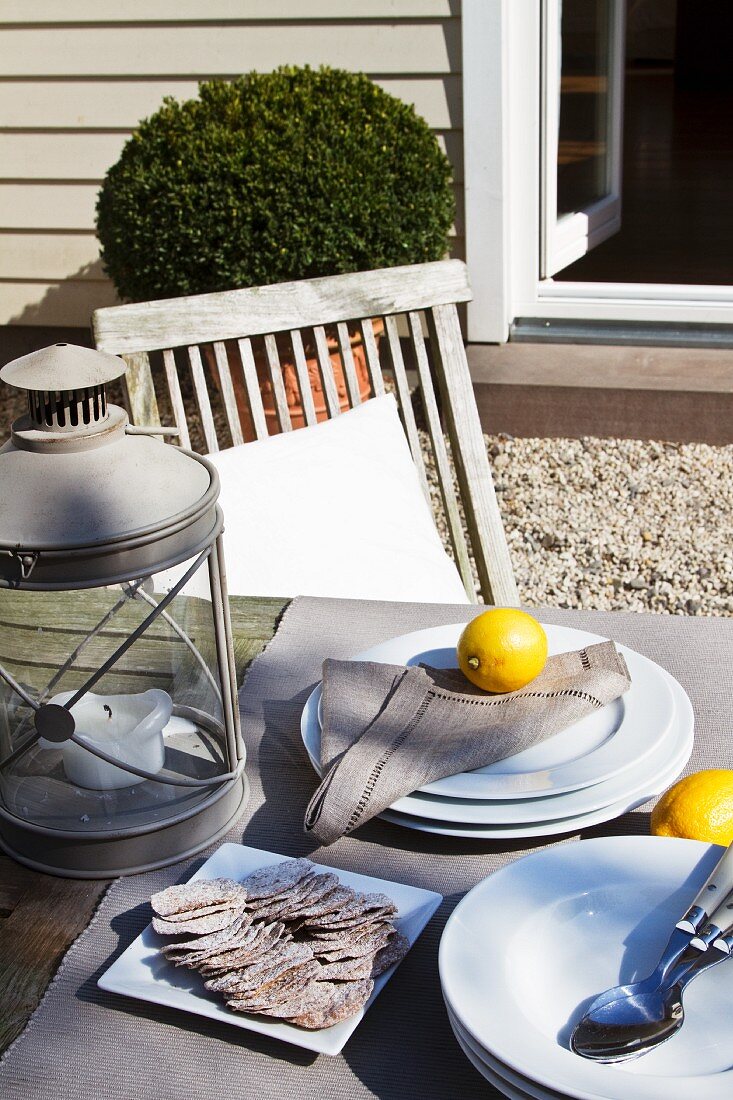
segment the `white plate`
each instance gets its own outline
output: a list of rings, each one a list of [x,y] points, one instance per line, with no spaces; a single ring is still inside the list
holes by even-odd
[[[352,1017],[323,1030],[308,1031],[282,1021],[269,1021],[265,1018],[237,1013],[226,1008],[222,999],[204,989],[202,978],[193,971],[172,966],[159,951],[166,938],[156,934],[150,925],[97,981],[102,989],[193,1013],[276,1038],[315,1052],[334,1055],[339,1053],[378,994],[394,972],[395,966],[375,980],[373,992],[367,1004]],[[393,899],[398,909],[396,923],[412,946],[443,899],[439,894],[403,884],[313,864],[317,872],[335,871],[342,882],[362,892],[383,892]],[[289,857],[250,847],[228,843],[222,845],[190,880],[223,877],[239,880],[258,868],[283,861]]]
[[[437,780],[420,788],[421,793],[468,799],[517,799],[564,793],[608,779],[639,761],[659,744],[674,718],[674,700],[662,670],[654,662],[623,646],[618,646],[628,665],[632,683],[626,695],[538,745],[481,769]],[[456,667],[455,648],[464,623],[418,631],[390,640],[360,654],[352,659],[411,665],[425,662],[436,667]],[[318,717],[321,692],[320,684],[307,700],[301,720],[301,734],[313,766],[319,772],[320,750],[320,728]],[[551,654],[577,649],[606,640],[600,636],[571,628],[544,624]]]
[[[468,1036],[459,1029],[457,1024],[451,1017],[451,1024],[457,1043],[468,1060],[484,1078],[510,1100],[553,1100],[561,1094],[555,1094],[530,1085],[528,1089],[522,1088],[498,1073],[479,1056],[471,1045]]]
[[[662,669],[674,696],[676,709],[675,718],[659,745],[636,764],[607,780],[579,790],[534,799],[490,801],[482,800],[450,799],[416,793],[405,797],[392,804],[390,810],[418,818],[429,818],[434,821],[489,825],[526,824],[590,813],[623,800],[633,799],[658,787],[659,778],[677,762],[687,763],[693,742],[694,716],[689,698],[676,680]]]
[[[578,794],[593,793],[600,788],[619,786],[625,781],[627,793],[607,804],[602,796],[600,808],[590,811],[549,818],[546,813],[537,814],[538,803],[527,800],[509,804],[517,810],[504,825],[499,817],[506,803],[478,804],[496,806],[498,824],[478,824],[473,822],[473,810],[467,810],[464,817],[449,821],[438,818],[431,819],[409,813],[395,812],[395,806],[409,802],[404,798],[379,816],[394,823],[419,831],[476,839],[510,839],[559,835],[584,829],[622,815],[658,795],[677,778],[690,758],[694,741],[694,718],[691,701],[679,684],[669,677],[676,702],[676,716],[671,730],[659,748],[641,762],[637,769],[630,769],[609,781],[583,790]],[[573,797],[569,794],[541,800],[542,804],[556,801],[561,804]],[[523,806],[527,811],[526,820],[522,821],[521,810]],[[456,802],[459,808],[468,805],[463,799]],[[635,780],[640,772],[644,779],[637,784]],[[417,800],[411,797],[410,806]]]
[[[462,826],[419,818],[415,818],[388,810],[378,816],[390,822],[412,830],[434,834],[468,839],[501,840],[558,836],[570,833],[575,833],[621,816],[659,795],[680,776],[690,752],[657,779],[656,783],[639,795],[624,799],[591,813],[531,823],[526,825],[487,826],[475,825]]]
[[[476,1043],[461,1026],[447,1004],[446,1008],[453,1033],[466,1056],[480,1072],[507,1096],[537,1100],[565,1100],[566,1094],[543,1088],[535,1082],[516,1073],[495,1059]]]
[[[465,1032],[494,1059],[544,1088],[586,1100],[729,1100],[733,1094],[733,1031],[729,1024],[733,1002],[733,963],[728,962],[702,975],[685,994],[685,1025],[673,1038],[637,1061],[608,1066],[586,1060],[569,1051],[569,1037],[589,1000],[606,988],[650,973],[673,927],[721,855],[722,849],[692,841],[642,836],[591,839],[545,849],[508,865],[478,885],[459,903],[446,925],[440,946],[439,967],[444,998]]]

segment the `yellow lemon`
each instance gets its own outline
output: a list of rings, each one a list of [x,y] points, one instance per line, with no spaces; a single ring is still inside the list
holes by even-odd
[[[698,772],[680,780],[660,798],[651,815],[651,832],[655,835],[688,838],[728,846],[733,840],[733,769],[711,769]]]
[[[485,611],[470,622],[463,631],[458,641],[457,656],[460,669],[473,684],[488,692],[503,693],[518,690],[539,675],[546,663],[548,646],[544,629],[531,615],[513,608],[496,608]]]

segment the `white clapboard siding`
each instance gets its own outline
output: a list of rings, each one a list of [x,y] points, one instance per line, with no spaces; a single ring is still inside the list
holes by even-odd
[[[85,22],[98,23],[133,22],[197,22],[203,19],[225,22],[326,19],[331,20],[338,16],[339,21],[382,18],[445,18],[455,14],[456,0],[208,0],[204,10],[200,0],[3,0],[1,11],[3,22],[26,24],[30,22],[63,24]]]
[[[17,130],[118,130],[131,132],[140,121],[156,111],[166,95],[182,101],[198,95],[198,81],[194,79],[158,78],[152,77],[121,83],[116,79],[64,80],[61,85],[55,81],[14,80],[3,83],[0,79],[0,116],[4,125]],[[374,81],[387,92],[412,105],[434,130],[460,129],[462,125],[462,88],[460,74],[426,76],[373,77]]]
[[[20,132],[0,133],[0,162],[4,179],[45,180],[68,180],[91,181],[98,185],[110,165],[118,159],[130,132],[100,133],[75,132],[51,132],[28,133]]]
[[[131,132],[104,134],[83,132],[73,133],[0,133],[0,162],[3,179],[92,181],[98,186],[110,164],[117,160]],[[455,183],[463,183],[463,160],[462,133],[455,131],[437,132],[439,145],[448,156],[453,166]]]
[[[68,183],[33,181],[7,183],[0,178],[0,225],[1,229],[74,230],[92,230],[95,223],[95,205],[99,187],[97,183]]]
[[[139,121],[156,111],[167,94],[183,100],[195,96],[200,79],[228,79],[254,68],[263,72],[284,64],[326,64],[365,72],[386,91],[411,103],[434,131],[453,164],[458,213],[452,236],[451,254],[464,257],[460,0],[22,0],[2,0],[0,7],[0,323],[87,325],[92,309],[114,303],[114,292],[104,277],[94,233],[95,205],[99,184]]]
[[[42,233],[30,231],[18,231],[0,236],[0,279],[21,280],[62,280],[72,271],[78,279],[103,281],[104,277],[97,238],[92,231]]]
[[[273,25],[256,23],[223,27],[207,25],[150,25],[143,29],[126,25],[114,27],[80,26],[65,33],[54,27],[25,27],[0,29],[0,54],[4,76],[96,76],[100,75],[143,76],[149,73],[178,75],[199,75],[207,59],[214,73],[231,77],[252,69],[270,70],[288,60],[311,65],[342,65],[349,60],[365,72],[396,73],[424,73],[426,53],[433,71],[444,74],[460,68],[460,29],[456,21],[447,23],[427,22],[420,27],[420,49],[416,49],[415,28],[408,23],[359,23],[337,24],[326,34],[322,25],[305,23]]]

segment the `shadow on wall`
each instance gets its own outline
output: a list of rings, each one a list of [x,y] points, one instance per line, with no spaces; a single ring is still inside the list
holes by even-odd
[[[120,304],[112,283],[104,276],[101,260],[97,259],[86,264],[60,282],[47,286],[36,301],[28,304],[10,319],[9,326],[33,326],[73,328],[88,327],[92,311],[100,307]]]

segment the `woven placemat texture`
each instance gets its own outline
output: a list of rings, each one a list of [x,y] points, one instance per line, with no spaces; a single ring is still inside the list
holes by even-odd
[[[206,857],[114,883],[101,903],[93,921],[68,952],[40,1007],[0,1063],[0,1095],[6,1100],[214,1100],[231,1096],[296,1100],[436,1098],[470,1100],[499,1095],[469,1066],[452,1035],[441,998],[437,967],[438,944],[445,921],[464,891],[504,864],[542,845],[523,842],[510,845],[439,837],[410,831],[376,820],[326,849],[317,849],[303,831],[303,813],[317,781],[301,743],[299,725],[301,708],[318,678],[324,657],[345,658],[388,638],[424,627],[467,620],[480,608],[299,599],[289,606],[273,641],[250,669],[240,699],[252,794],[245,814],[226,839],[293,856],[307,855],[322,863],[440,891],[446,900],[338,1057],[317,1056],[253,1033],[98,990],[95,980],[150,921],[149,895],[169,883],[185,881]],[[733,678],[733,624],[732,620],[549,610],[538,614],[544,621],[591,630],[639,650],[672,672],[690,694],[696,712],[696,747],[689,769],[733,765],[729,720],[729,686]],[[648,831],[648,807],[585,833],[584,837]],[[576,844],[577,835],[555,843]]]

